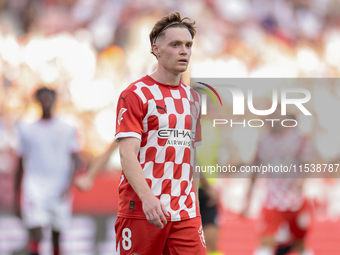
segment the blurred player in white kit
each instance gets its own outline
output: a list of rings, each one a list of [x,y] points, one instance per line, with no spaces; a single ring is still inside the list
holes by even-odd
[[[19,152],[20,160],[15,182],[16,212],[22,219],[25,226],[29,230],[28,251],[30,255],[39,255],[39,243],[42,239],[42,228],[49,225],[52,229],[53,255],[60,255],[59,240],[60,233],[66,228],[72,212],[72,200],[69,191],[74,171],[79,149],[79,145],[75,129],[52,115],[52,111],[56,100],[56,94],[54,90],[43,87],[36,91],[35,96],[41,107],[42,111],[42,115],[41,119],[20,129],[20,139]]]

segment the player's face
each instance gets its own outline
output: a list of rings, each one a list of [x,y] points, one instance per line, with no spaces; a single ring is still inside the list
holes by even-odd
[[[187,28],[177,27],[172,28],[165,29],[165,34],[157,44],[159,48],[158,63],[163,66],[167,70],[176,74],[186,71],[188,66],[191,54],[191,48],[193,43],[191,35]]]
[[[41,106],[44,113],[51,113],[51,111],[54,105],[55,99],[53,95],[51,93],[47,92],[44,92],[39,95],[38,100]]]

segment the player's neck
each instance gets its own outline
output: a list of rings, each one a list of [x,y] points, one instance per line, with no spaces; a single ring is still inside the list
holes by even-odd
[[[150,75],[153,79],[160,83],[165,84],[177,86],[179,83],[181,79],[181,73],[175,74],[168,71],[158,66],[155,72]]]
[[[52,115],[50,112],[48,113],[43,112],[42,116],[41,117],[42,120],[48,120],[52,119],[53,116]]]

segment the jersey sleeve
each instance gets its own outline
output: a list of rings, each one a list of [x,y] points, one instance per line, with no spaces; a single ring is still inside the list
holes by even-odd
[[[118,103],[117,107],[116,130],[116,134],[115,139],[117,143],[121,138],[132,137],[139,138],[141,141],[143,129],[143,116],[144,118],[143,109],[143,104],[141,99],[134,92],[129,90],[126,90],[121,93]]]

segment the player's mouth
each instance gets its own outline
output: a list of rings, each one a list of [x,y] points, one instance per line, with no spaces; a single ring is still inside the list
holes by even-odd
[[[178,60],[179,63],[183,63],[187,64],[188,62],[188,60],[186,59],[182,59]]]

